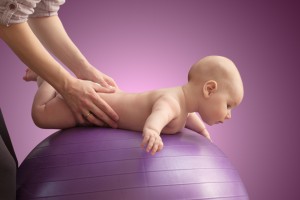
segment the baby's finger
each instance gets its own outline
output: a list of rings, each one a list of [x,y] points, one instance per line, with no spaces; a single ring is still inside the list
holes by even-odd
[[[153,155],[158,151],[159,145],[158,143],[155,143],[153,146],[151,153]]]
[[[162,141],[161,141],[158,146],[158,148],[157,152],[161,151],[164,145]]]
[[[212,142],[212,140],[209,133],[208,133],[203,136],[206,138],[211,142]]]
[[[141,147],[144,148],[148,142],[148,141],[150,138],[150,136],[146,135],[145,137],[144,135],[141,145]]]
[[[151,137],[148,142],[148,145],[146,149],[147,152],[151,152],[150,151],[153,147],[155,140],[155,138],[153,137]]]

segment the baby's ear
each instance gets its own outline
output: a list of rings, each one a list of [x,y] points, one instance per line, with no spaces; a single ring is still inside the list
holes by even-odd
[[[206,82],[205,83],[203,87],[203,89],[204,97],[208,98],[209,97],[215,92],[217,91],[217,82],[213,80],[210,80]]]

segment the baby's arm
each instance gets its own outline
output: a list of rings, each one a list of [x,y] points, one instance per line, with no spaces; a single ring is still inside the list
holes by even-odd
[[[43,128],[48,128],[59,129],[68,128],[76,126],[76,120],[69,107],[65,102],[50,84],[45,81],[43,81],[38,89],[33,102],[32,109],[32,116],[33,120],[38,127]]]
[[[174,98],[165,96],[160,98],[155,102],[155,103],[152,108],[152,111],[145,123],[143,130],[143,140],[141,144],[142,148],[146,147],[146,151],[151,153],[153,155],[157,152],[161,150],[163,147],[163,143],[160,134],[163,128],[172,120],[178,115],[179,111],[179,104]]]
[[[201,134],[202,135],[211,141],[212,141],[209,133],[205,127],[204,123],[203,122],[196,113],[189,113],[187,118],[185,127],[194,131]]]

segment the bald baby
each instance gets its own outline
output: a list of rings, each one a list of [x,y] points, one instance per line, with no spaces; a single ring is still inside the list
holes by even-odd
[[[168,134],[174,134],[180,131],[184,127],[191,129],[207,138],[211,141],[210,135],[203,122],[209,125],[221,123],[232,117],[231,110],[241,103],[244,93],[242,79],[235,65],[230,59],[220,56],[208,56],[195,63],[190,69],[188,76],[188,81],[185,85],[171,88],[167,88],[137,93],[129,93],[119,90],[114,93],[98,93],[98,95],[108,103],[119,116],[118,128],[142,132],[142,138],[141,147],[154,154],[163,148],[163,142],[160,136],[161,133]],[[38,89],[33,102],[32,111],[32,116],[36,125],[42,128],[51,128],[60,129],[73,127],[77,125],[75,117],[61,96],[46,82],[29,70],[25,76],[30,77],[26,80],[37,80],[38,84]],[[96,117],[91,113],[87,113],[86,117]]]

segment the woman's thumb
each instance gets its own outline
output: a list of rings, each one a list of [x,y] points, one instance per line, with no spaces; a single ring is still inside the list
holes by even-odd
[[[94,88],[96,92],[105,93],[111,93],[115,92],[115,88],[111,86],[106,83],[105,84],[104,86],[99,84],[100,83],[95,83],[94,86],[95,84]]]

